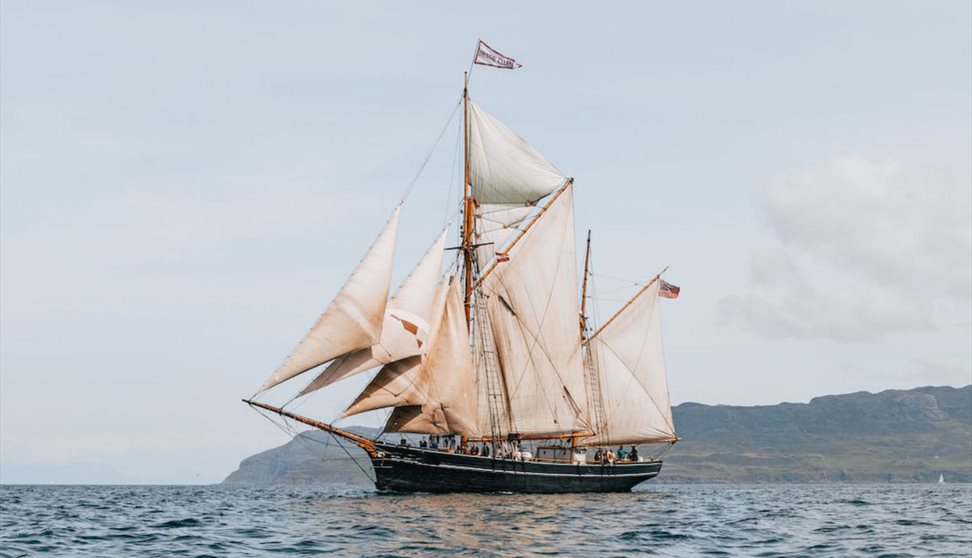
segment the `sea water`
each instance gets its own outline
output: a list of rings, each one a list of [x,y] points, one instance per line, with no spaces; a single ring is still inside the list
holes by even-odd
[[[668,485],[648,482],[625,494],[529,495],[505,494],[481,495],[383,495],[366,486],[291,487],[287,486],[0,486],[0,556],[262,556],[283,554],[353,556],[628,556],[642,554],[665,556],[970,556],[972,552],[972,485]]]

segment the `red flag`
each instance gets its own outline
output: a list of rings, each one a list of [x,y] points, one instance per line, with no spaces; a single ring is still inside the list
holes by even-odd
[[[680,291],[680,287],[669,283],[661,278],[660,281],[660,285],[658,293],[661,297],[672,299],[676,299],[679,295]]]
[[[480,39],[474,60],[474,64],[484,65],[494,67],[508,69],[515,69],[523,66],[511,58],[506,56],[492,48]]]

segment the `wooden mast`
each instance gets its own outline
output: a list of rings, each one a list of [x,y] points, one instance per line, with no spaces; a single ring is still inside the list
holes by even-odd
[[[468,86],[469,74],[465,71],[464,76],[463,103],[463,141],[464,163],[463,231],[462,240],[462,251],[464,259],[464,308],[467,327],[470,333],[472,332],[471,309],[473,289],[473,230],[474,202],[471,195],[469,155],[469,131]],[[460,439],[460,447],[465,449],[467,445],[467,438],[464,434]]]
[[[584,266],[584,273],[582,283],[582,292],[579,317],[581,333],[582,339],[586,338],[586,325],[587,319],[586,312],[587,292],[589,269],[591,246],[591,232],[589,228],[587,233],[586,248]]]
[[[464,115],[463,119],[464,125],[463,141],[464,161],[464,181],[462,250],[464,258],[464,275],[465,279],[464,304],[467,327],[472,328],[471,321],[471,309],[473,289],[473,231],[474,201],[471,194],[469,154],[469,144],[468,71],[464,75],[463,103],[464,107]]]

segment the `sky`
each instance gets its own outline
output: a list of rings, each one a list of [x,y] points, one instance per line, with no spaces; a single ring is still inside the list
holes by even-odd
[[[817,395],[972,383],[972,8],[968,2],[700,2],[689,6],[658,2],[427,3],[223,2],[9,2],[0,3],[0,482],[219,483],[245,456],[287,442],[287,436],[242,403],[271,374],[332,298],[409,186],[433,145],[432,156],[403,207],[393,281],[400,281],[445,224],[455,221],[458,120],[447,127],[478,37],[524,64],[518,71],[475,68],[469,94],[575,180],[577,242],[592,228],[597,316],[608,316],[643,281],[669,265],[668,280],[683,287],[679,300],[664,301],[665,351],[673,402],[747,405],[806,402]],[[299,409],[325,421],[336,416],[369,378],[364,374],[320,392]]]

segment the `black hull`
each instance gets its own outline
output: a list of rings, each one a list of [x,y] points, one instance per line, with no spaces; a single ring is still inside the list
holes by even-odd
[[[372,458],[376,479],[376,486],[379,491],[449,493],[461,492],[484,493],[499,492],[532,493],[627,492],[639,483],[657,476],[662,466],[661,461],[612,465],[555,463],[534,461],[526,462],[456,454],[417,448],[378,444],[378,456]]]

